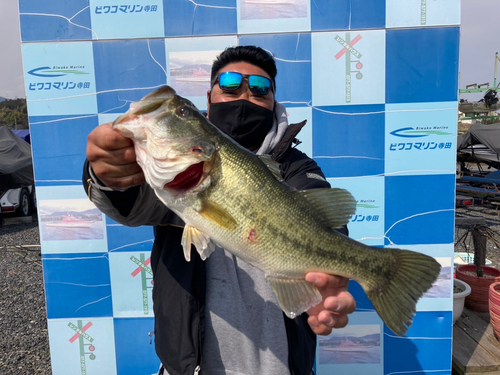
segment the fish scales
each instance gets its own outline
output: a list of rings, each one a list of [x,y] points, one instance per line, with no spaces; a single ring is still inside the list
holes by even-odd
[[[333,251],[329,248],[334,241],[350,239],[339,237],[327,229],[319,233],[314,229],[322,226],[315,216],[310,214],[310,208],[304,200],[295,199],[296,195],[275,180],[269,177],[268,169],[258,164],[249,164],[255,166],[252,170],[248,169],[238,181],[237,186],[237,197],[253,196],[254,203],[249,205],[247,200],[237,199],[229,202],[227,191],[233,186],[217,185],[217,191],[222,192],[222,199],[225,199],[230,214],[241,218],[242,227],[250,227],[252,223],[256,223],[255,228],[264,228],[265,232],[260,235],[262,243],[256,244],[253,251],[255,260],[249,261],[265,271],[289,275],[300,266],[306,270],[313,270],[346,275],[352,275],[360,266],[368,266],[366,274],[379,275],[381,270],[389,259],[381,256],[378,262],[366,265],[364,259],[360,259],[355,249],[349,250],[347,243],[340,246],[344,251]],[[220,155],[226,161],[225,168],[235,171],[248,166],[249,162],[242,162],[243,157],[239,158],[234,155]],[[268,212],[262,207],[271,207],[271,214],[278,217],[293,216],[285,221],[286,225],[280,225],[264,216]],[[279,256],[265,257],[269,251],[269,246],[273,246],[272,251],[276,252]],[[263,183],[256,185],[254,181],[267,181],[267,188],[263,187]],[[242,233],[227,233],[238,238],[243,238]],[[211,190],[209,198],[218,201],[218,198]],[[279,260],[281,256],[286,262],[281,261],[269,264],[265,261]],[[290,253],[289,249],[300,248],[304,251]],[[229,148],[234,153],[243,154],[240,149]],[[266,238],[272,239],[271,243],[264,242]],[[262,174],[262,179],[256,178],[258,174]],[[299,275],[304,276],[306,272],[302,271]],[[249,244],[241,243],[242,248]],[[248,182],[243,176],[249,176]],[[276,202],[275,197],[281,197]],[[281,245],[276,248],[276,243]],[[234,158],[235,162],[231,163]]]
[[[240,224],[242,230],[238,232],[224,231],[221,227],[214,226],[215,231],[220,230],[222,235],[228,235],[231,241],[239,240],[240,244],[230,246],[237,253],[248,246],[253,247],[251,252],[246,251],[239,255],[265,271],[288,274],[296,269],[298,264],[310,264],[309,254],[313,256],[322,253],[331,257],[331,252],[323,252],[321,246],[306,246],[306,242],[314,235],[319,239],[319,235],[309,228],[320,225],[314,217],[307,214],[308,207],[303,200],[294,199],[294,194],[277,194],[289,191],[274,178],[270,177],[267,169],[262,165],[243,161],[245,154],[238,148],[227,148],[233,153],[229,155],[225,154],[226,148],[222,146],[221,157],[225,162],[221,174],[229,173],[251,165],[239,178],[225,180],[232,182],[227,187],[224,182],[207,190],[207,198],[225,206],[230,214],[236,218]],[[284,218],[288,215],[292,215],[295,219],[286,218],[286,227],[277,222],[270,220],[264,207],[270,207],[273,216]],[[255,229],[259,238],[258,243],[248,243],[245,234],[252,229]],[[303,248],[304,252],[297,252],[290,254],[289,248]],[[336,267],[325,264],[323,269],[331,271]],[[241,197],[252,196],[252,204],[248,204],[248,200]],[[329,233],[324,231],[323,236],[327,241],[331,240],[331,236],[324,236]],[[283,257],[287,262],[280,261],[278,257]],[[235,195],[226,193],[233,190]],[[276,253],[269,256],[270,251]],[[276,248],[276,242],[281,245]],[[251,260],[247,254],[252,254]],[[315,264],[316,269],[321,265]],[[300,276],[306,274],[301,271]],[[290,227],[293,222],[293,231]],[[328,258],[322,257],[326,262]]]
[[[216,128],[187,100],[176,95],[172,88],[166,86],[132,104],[128,112],[118,118],[112,126],[134,141],[138,162],[143,169],[147,181],[161,201],[180,216],[186,224],[182,241],[185,257],[189,262],[192,244],[205,260],[218,245],[263,271],[277,296],[280,306],[289,317],[294,317],[320,302],[321,296],[317,288],[304,281],[308,270],[340,275],[354,279],[361,285],[379,315],[389,328],[399,335],[405,334],[416,311],[416,302],[432,285],[440,271],[440,265],[431,257],[418,253],[400,249],[368,247],[331,229],[346,224],[355,210],[356,202],[350,193],[342,189],[321,189],[304,192],[295,191],[287,186],[275,175],[277,168],[269,158],[260,158],[243,148]]]

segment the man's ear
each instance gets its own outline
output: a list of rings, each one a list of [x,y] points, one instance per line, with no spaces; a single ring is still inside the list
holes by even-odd
[[[208,90],[207,93],[207,109],[206,114],[208,118],[209,113],[209,109],[211,100],[210,101],[211,90]]]

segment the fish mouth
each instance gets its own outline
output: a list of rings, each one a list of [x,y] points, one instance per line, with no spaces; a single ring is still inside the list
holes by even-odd
[[[164,184],[164,189],[170,189],[178,191],[187,191],[197,186],[202,179],[204,175],[204,161],[197,163],[190,166],[184,171],[176,175],[174,179],[168,183]]]

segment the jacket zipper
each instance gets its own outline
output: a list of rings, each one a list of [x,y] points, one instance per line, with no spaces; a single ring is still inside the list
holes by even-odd
[[[197,364],[194,370],[194,375],[199,375],[201,370],[202,356],[202,339],[201,328],[199,325],[198,330],[198,342],[199,348],[198,346],[197,360]],[[198,313],[201,317],[200,308],[200,303],[198,300],[197,306],[198,310]]]

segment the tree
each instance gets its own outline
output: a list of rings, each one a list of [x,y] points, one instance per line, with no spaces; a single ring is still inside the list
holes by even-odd
[[[5,125],[12,129],[29,129],[29,124],[27,110],[26,99],[13,99],[11,100],[7,100],[0,102],[0,126]]]

